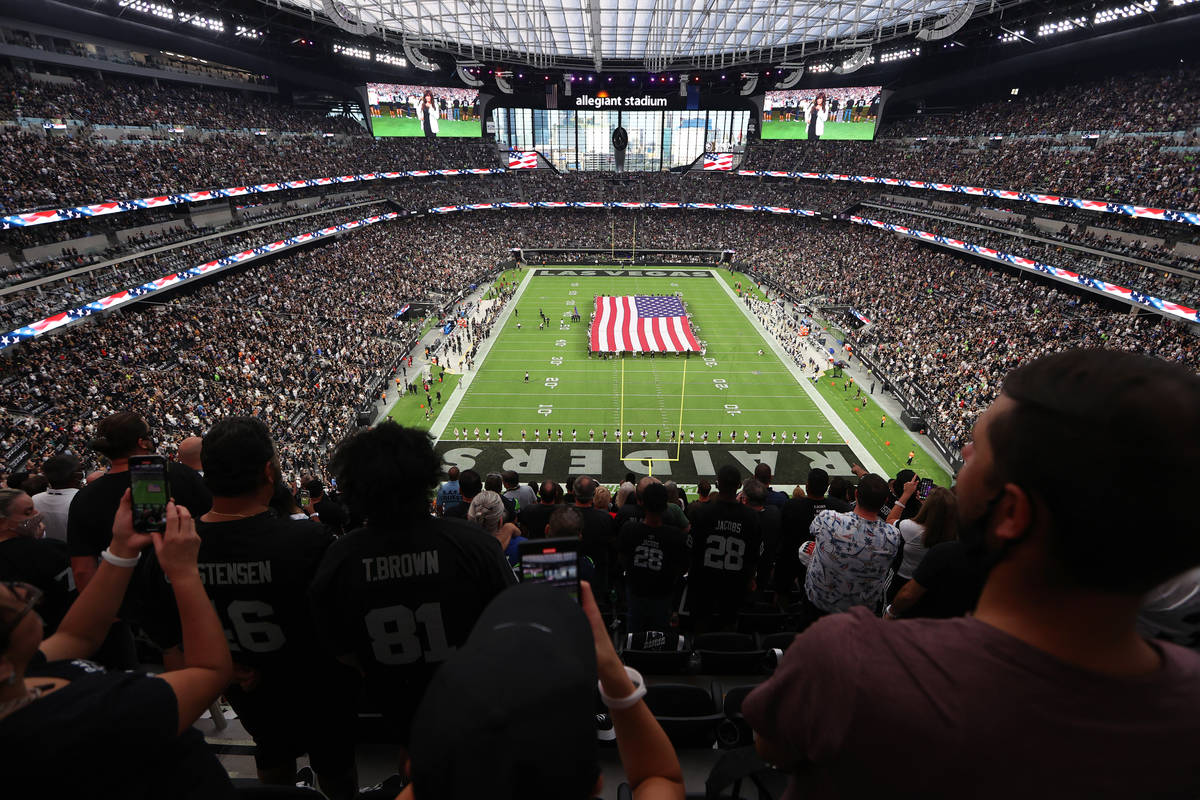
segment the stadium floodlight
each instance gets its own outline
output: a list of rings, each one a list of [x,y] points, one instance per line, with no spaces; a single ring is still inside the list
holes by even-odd
[[[475,88],[483,87],[484,83],[482,80],[475,77],[471,74],[471,70],[483,65],[477,62],[458,62],[456,66],[456,72],[460,80],[468,86]]]
[[[1004,32],[997,37],[1002,44],[1015,43],[1021,41],[1032,43],[1032,40],[1026,37],[1026,33],[1025,29],[1012,30],[1004,28],[1000,29]]]
[[[754,74],[749,77],[739,93],[743,96],[749,96],[753,94],[757,86],[758,80],[758,75]]]
[[[129,9],[141,13],[172,21],[175,21],[175,11],[168,6],[159,3],[147,2],[144,0],[119,0],[118,7],[124,9]]]
[[[264,35],[262,31],[242,25],[237,25],[235,32],[235,37],[250,39],[261,39]]]
[[[833,70],[833,64],[830,62],[820,62],[820,63],[809,65],[807,68],[808,71],[815,74],[827,73]]]
[[[198,13],[186,12],[179,12],[178,19],[181,23],[186,23],[198,28],[218,33],[222,33],[225,29],[224,22],[218,18],[208,17],[202,15]]]
[[[402,45],[405,54],[411,64],[418,69],[425,71],[436,71],[440,68],[437,63],[432,61],[425,56],[411,43],[405,38]]]
[[[924,28],[916,33],[915,37],[921,41],[933,41],[947,38],[955,34],[968,22],[973,14],[976,5],[975,0],[971,1],[959,7],[949,14],[935,22],[930,28]]]
[[[1074,17],[1045,23],[1040,26],[1037,33],[1038,37],[1046,37],[1073,30],[1085,28],[1088,20],[1084,17]]]
[[[392,66],[403,68],[408,66],[407,60],[401,56],[389,52],[377,50],[374,55],[374,61],[385,64]]]
[[[1140,1],[1121,6],[1104,9],[1095,13],[1092,21],[1094,25],[1098,25],[1134,17],[1155,11],[1158,5],[1158,0],[1140,0]]]
[[[853,54],[840,65],[833,69],[834,73],[842,75],[853,73],[869,63],[875,63],[871,53],[871,48],[869,45]]]
[[[513,88],[508,78],[511,77],[511,73],[504,73],[498,70],[495,74],[495,81],[498,88],[505,94],[513,94]]]
[[[920,48],[916,46],[912,47],[891,50],[883,52],[879,58],[880,63],[889,63],[914,57],[920,54]]]
[[[335,42],[332,46],[332,51],[336,54],[345,56],[361,60],[371,61],[371,54],[369,50],[365,48]]]

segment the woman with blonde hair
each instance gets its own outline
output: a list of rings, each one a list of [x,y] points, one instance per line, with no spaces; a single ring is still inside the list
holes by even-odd
[[[528,540],[520,534],[520,530],[516,524],[504,522],[504,507],[502,497],[497,492],[485,490],[476,495],[472,500],[467,511],[467,520],[480,526],[488,533],[497,539],[510,565],[515,567],[519,561],[519,545]]]

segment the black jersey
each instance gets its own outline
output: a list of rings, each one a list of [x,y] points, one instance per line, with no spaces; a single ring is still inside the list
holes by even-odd
[[[320,657],[307,592],[322,558],[334,539],[324,526],[311,521],[280,518],[270,511],[249,518],[218,522],[197,521],[196,527],[202,541],[197,561],[200,577],[224,627],[234,662],[259,668],[282,663],[297,666]],[[178,615],[167,582],[158,580],[158,601],[145,610],[148,631],[164,646],[179,643]]]
[[[227,774],[197,728],[178,733],[178,703],[169,683],[141,672],[108,672],[90,661],[78,660],[47,662],[39,650],[26,669],[26,678],[59,678],[70,682],[0,721],[0,748],[4,749],[4,796],[15,798],[103,797],[129,799],[232,800],[236,794]],[[131,754],[136,753],[136,763],[131,763]]]
[[[636,597],[657,597],[671,594],[678,578],[688,569],[688,549],[685,535],[680,528],[668,525],[652,527],[640,520],[631,520],[622,527],[619,536],[619,550],[630,588]]]
[[[337,540],[326,553],[310,589],[313,611],[320,633],[336,655],[354,654],[370,680],[420,694],[437,666],[449,657],[466,639],[480,613],[495,595],[516,581],[497,540],[474,525],[460,520],[421,516],[390,528],[368,526],[351,532]]]
[[[757,512],[740,503],[714,499],[695,518],[691,533],[692,538],[691,565],[689,576],[689,601],[694,609],[713,609],[728,613],[736,610],[744,600],[759,557],[761,534]]]
[[[19,536],[0,542],[0,581],[20,581],[37,587],[45,594],[37,610],[44,622],[44,634],[48,636],[54,632],[76,595],[74,579],[70,566],[66,542],[53,539],[34,539],[29,537]]]
[[[124,471],[104,475],[79,490],[72,500],[68,514],[67,540],[71,557],[89,556],[96,557],[111,543],[113,520],[125,490],[130,488],[130,472]],[[170,492],[175,502],[187,508],[193,517],[198,519],[211,509],[212,497],[202,479],[194,470],[175,462],[169,462],[167,470]]]

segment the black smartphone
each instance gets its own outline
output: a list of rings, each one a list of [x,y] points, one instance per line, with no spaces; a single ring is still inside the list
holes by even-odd
[[[136,455],[128,458],[130,475],[133,518],[133,526],[136,531],[144,533],[165,531],[166,515],[166,506],[171,497],[166,458],[159,455]]]
[[[580,596],[579,555],[579,540],[568,538],[529,540],[519,545],[520,566],[519,573],[521,582],[540,582],[564,589],[572,599],[578,603]]]
[[[299,505],[303,508],[307,509],[310,504],[310,500],[311,496],[309,490],[305,489],[301,489],[299,493]]]
[[[934,479],[926,478],[919,481],[917,491],[918,498],[922,501],[926,499],[934,484]]]

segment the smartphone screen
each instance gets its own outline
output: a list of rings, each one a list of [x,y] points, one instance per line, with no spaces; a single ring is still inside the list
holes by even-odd
[[[129,462],[134,529],[140,532],[165,532],[166,506],[170,498],[166,458],[155,455],[131,456]]]
[[[301,507],[306,508],[310,505],[310,492],[306,489],[302,489],[299,493],[299,503]]]
[[[918,495],[919,499],[924,500],[926,499],[934,484],[933,479],[926,478],[919,481],[918,486]]]
[[[575,539],[544,539],[524,542],[519,546],[520,562],[519,574],[521,582],[540,582],[564,589],[572,599],[578,602],[580,597],[579,576],[579,541]]]

